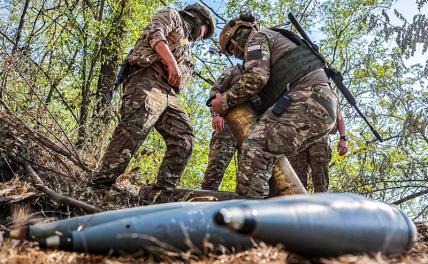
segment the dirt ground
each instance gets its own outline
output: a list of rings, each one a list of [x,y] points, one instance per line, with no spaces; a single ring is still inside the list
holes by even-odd
[[[398,263],[413,264],[428,263],[428,222],[416,223],[418,230],[418,240],[407,254],[399,256],[387,256],[379,254],[373,255],[363,255],[359,256],[349,255],[326,259],[322,258],[310,259],[293,254],[278,246],[274,247],[265,245],[263,243],[255,244],[253,248],[239,253],[228,253],[220,255],[195,256],[185,252],[178,256],[166,252],[161,262],[168,263],[269,263],[307,264],[311,263],[334,264],[345,264]],[[56,250],[41,250],[36,243],[3,238],[1,231],[12,227],[5,223],[0,222],[0,264],[33,264],[67,263],[74,264],[93,263],[116,264],[141,263],[159,263],[159,258],[155,256],[131,256],[123,257],[103,256],[80,253],[73,253]],[[32,188],[25,182],[12,180],[5,184],[0,184],[0,201],[12,198],[17,199],[19,204],[30,205],[28,199],[32,201],[31,205],[39,205],[38,209],[19,206],[10,208],[6,210],[0,206],[0,220],[10,217],[16,225],[27,224],[41,219],[45,221],[49,219],[49,212],[53,213],[50,219],[55,219],[65,213],[71,208],[55,205],[47,198],[31,192]],[[115,209],[136,206],[132,198],[126,199],[124,193],[118,193],[103,201],[91,189],[90,196],[85,197],[87,201],[105,208]],[[138,192],[138,189],[129,189],[130,184],[123,184],[122,188],[129,193]],[[76,215],[76,212],[68,211],[71,216]]]
[[[428,263],[428,222],[417,224],[419,234],[419,238],[409,253],[401,256],[393,257],[389,257],[379,254],[370,256],[366,255],[359,256],[347,255],[335,258],[325,259],[310,259],[292,254],[283,249],[279,246],[275,247],[267,246],[263,244],[257,244],[252,249],[242,252],[234,254],[214,255],[199,257],[184,254],[179,258],[173,256],[164,258],[162,262],[167,263],[176,262],[195,263],[290,263],[288,264],[300,263],[304,264],[308,263],[337,264],[341,263],[352,264],[391,263],[400,263],[413,264]],[[0,264],[28,264],[32,263],[36,264],[65,263],[73,264],[94,263],[117,264],[140,263],[158,263],[153,256],[145,257],[109,257],[78,253],[72,253],[56,250],[42,250],[34,243],[15,240],[4,239],[0,237]]]

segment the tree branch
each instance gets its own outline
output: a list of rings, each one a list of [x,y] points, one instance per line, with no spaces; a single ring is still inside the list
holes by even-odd
[[[392,203],[392,204],[399,205],[407,201],[424,195],[428,194],[428,187],[427,189],[420,191],[404,197]]]
[[[37,190],[41,191],[47,195],[53,200],[59,203],[63,203],[73,207],[81,209],[89,213],[94,213],[101,212],[102,210],[92,205],[86,203],[57,193],[48,188],[30,165],[27,163],[25,166],[27,172],[31,178]]]
[[[16,34],[14,39],[14,43],[12,51],[12,54],[16,52],[21,37],[21,33],[24,25],[25,19],[25,14],[26,16],[28,6],[30,1],[28,0],[26,0],[24,4],[24,5],[21,17],[19,23],[18,30],[17,28]]]
[[[207,4],[201,0],[200,1],[201,3],[213,12],[213,14],[214,14],[224,22],[226,22],[228,21],[221,16],[215,11]]]

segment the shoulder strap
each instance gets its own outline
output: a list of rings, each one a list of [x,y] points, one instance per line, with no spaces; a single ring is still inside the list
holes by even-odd
[[[304,44],[303,40],[296,34],[291,31],[287,30],[283,28],[269,28],[272,30],[276,32],[280,33],[285,37],[289,39],[289,40],[293,42],[298,46],[300,46]]]

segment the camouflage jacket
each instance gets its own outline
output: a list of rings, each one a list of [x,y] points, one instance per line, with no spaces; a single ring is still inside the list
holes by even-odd
[[[233,66],[227,67],[225,68],[220,76],[217,80],[213,85],[211,89],[210,96],[212,96],[216,94],[217,93],[223,93],[229,89],[230,89],[233,84],[240,80],[235,78],[240,78],[242,74],[242,70],[240,66],[236,65],[237,66]]]
[[[226,67],[223,71],[222,73],[213,85],[210,92],[210,97],[214,96],[218,93],[223,93],[229,89],[237,82],[238,82],[241,77],[242,73],[242,69],[241,65],[236,65],[234,66]],[[212,108],[209,108],[213,116],[215,114],[212,112]]]
[[[284,54],[289,50],[296,47],[296,44],[277,32],[270,30],[252,31],[249,37],[244,50],[244,61],[245,61],[243,74],[240,80],[230,89],[223,94],[222,102],[222,108],[226,111],[236,105],[243,103],[262,90],[269,81],[271,66]],[[295,88],[306,87],[328,80],[323,70],[318,70],[312,72],[301,78]]]
[[[154,49],[156,44],[161,41],[165,42],[170,48],[175,45],[179,46],[172,51],[182,75],[182,86],[191,79],[191,62],[192,58],[189,44],[181,45],[176,44],[180,41],[187,39],[190,34],[190,27],[181,16],[178,11],[171,9],[162,9],[144,29],[141,35],[136,42],[134,48],[129,57],[129,60],[132,65],[138,65],[139,67],[146,68],[159,59]]]

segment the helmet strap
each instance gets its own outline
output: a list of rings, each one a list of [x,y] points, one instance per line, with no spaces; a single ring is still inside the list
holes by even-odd
[[[244,51],[244,49],[235,39],[231,38],[230,41],[231,42],[235,45],[235,49],[237,49],[241,52],[243,53]]]

